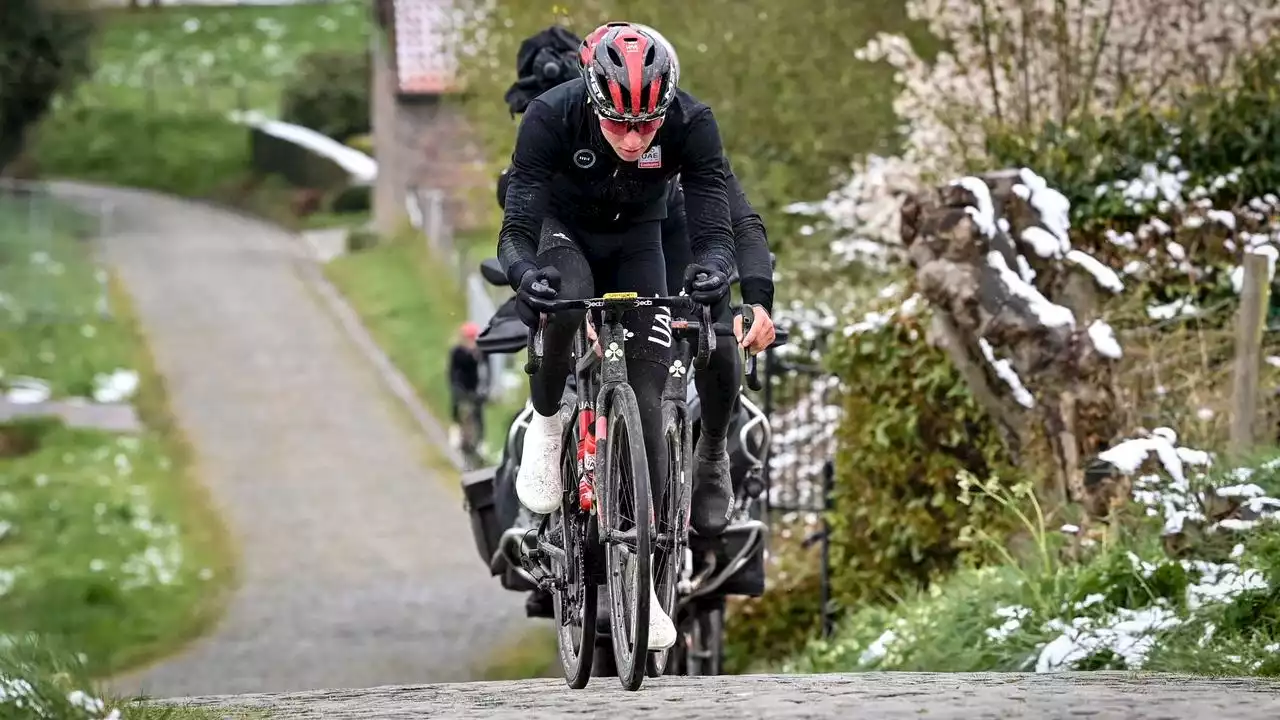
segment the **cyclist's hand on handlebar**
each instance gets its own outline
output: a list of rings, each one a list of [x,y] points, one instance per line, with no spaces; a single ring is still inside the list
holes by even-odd
[[[730,284],[725,274],[714,268],[694,263],[687,266],[684,277],[684,288],[687,294],[696,302],[707,305],[713,305],[726,297],[730,290]]]
[[[761,305],[743,305],[742,312],[746,312],[750,309],[754,313],[750,328],[744,338],[743,327],[743,316],[735,313],[734,320],[734,331],[740,347],[747,349],[752,354],[757,354],[768,348],[776,338],[776,331],[775,326],[769,314]]]
[[[517,295],[517,314],[526,326],[533,327],[538,325],[540,314],[548,308],[544,301],[556,299],[561,283],[561,276],[557,269],[549,266],[526,271],[521,279]]]

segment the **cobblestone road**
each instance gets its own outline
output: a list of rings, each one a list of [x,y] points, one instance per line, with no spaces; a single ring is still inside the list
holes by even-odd
[[[835,720],[916,718],[974,720],[1001,718],[1155,720],[1273,720],[1280,717],[1280,682],[1246,679],[1206,679],[1121,673],[991,674],[870,673],[846,675],[754,676],[649,679],[639,692],[625,693],[612,678],[595,678],[585,691],[570,691],[562,682],[551,680],[377,688],[368,690],[194,699],[192,705],[269,708],[271,720],[445,718],[460,720],[550,720],[570,717],[585,720],[653,719],[658,720],[828,719]]]

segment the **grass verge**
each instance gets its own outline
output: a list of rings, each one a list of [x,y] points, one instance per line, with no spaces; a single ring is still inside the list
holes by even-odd
[[[451,417],[448,372],[448,354],[456,341],[458,328],[466,319],[465,295],[451,265],[433,256],[418,232],[406,231],[372,248],[339,257],[326,265],[325,273],[357,311],[374,338],[409,381],[434,415],[447,424]],[[523,397],[510,397],[488,403],[485,414],[486,438],[491,449],[500,449],[510,420],[523,404]]]
[[[270,714],[255,709],[190,707],[146,702],[133,702],[111,697],[96,689],[86,667],[71,656],[48,646],[31,635],[11,640],[0,652],[0,716],[0,720],[267,720]]]
[[[52,207],[48,226],[16,221],[11,205],[0,209],[9,226],[2,272],[26,281],[5,287],[4,337],[21,341],[3,346],[0,364],[20,370],[55,396],[77,395],[84,389],[103,388],[102,373],[137,374],[137,390],[119,392],[135,404],[147,428],[135,436],[70,427],[49,418],[0,425],[0,437],[17,438],[0,457],[0,625],[9,637],[29,634],[80,659],[88,673],[104,676],[158,656],[200,633],[218,615],[232,569],[232,553],[222,525],[191,471],[189,450],[167,411],[163,384],[155,370],[125,294],[109,277],[99,274],[84,243],[60,229],[78,222],[63,209]]]
[[[370,18],[367,3],[351,0],[337,3],[246,7],[165,7],[136,11],[103,9],[96,56],[96,74],[59,103],[39,129],[28,152],[36,171],[47,177],[61,177],[158,190],[189,197],[235,202],[251,183],[248,130],[227,119],[232,111],[259,110],[274,116],[278,111],[282,92],[304,54],[327,50],[360,50],[367,46]]]
[[[514,680],[549,677],[555,677],[559,674],[557,657],[558,651],[556,634],[552,627],[539,625],[523,632],[517,640],[496,650],[492,655],[492,660],[479,673],[477,680],[491,681]]]

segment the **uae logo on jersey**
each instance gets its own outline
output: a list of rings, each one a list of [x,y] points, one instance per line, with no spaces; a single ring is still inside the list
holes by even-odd
[[[638,168],[649,169],[660,168],[662,164],[661,148],[660,145],[654,145],[647,150],[638,160]]]

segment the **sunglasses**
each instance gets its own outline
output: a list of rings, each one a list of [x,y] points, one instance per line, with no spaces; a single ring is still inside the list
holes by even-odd
[[[628,121],[611,119],[603,116],[599,116],[602,128],[611,134],[624,135],[633,131],[643,135],[654,133],[661,127],[664,121],[662,117],[644,121]]]

